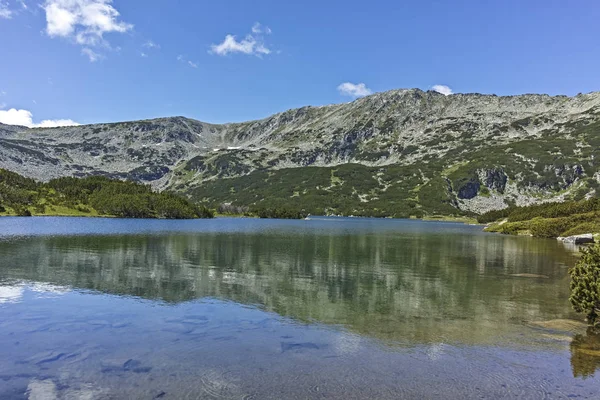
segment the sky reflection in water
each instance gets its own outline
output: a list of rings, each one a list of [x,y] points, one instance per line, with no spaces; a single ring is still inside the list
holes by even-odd
[[[24,219],[0,218],[0,398],[33,398],[42,392],[53,398],[381,398],[563,398],[569,396],[598,399],[599,379],[595,372],[600,364],[598,341],[587,332],[569,308],[567,267],[575,261],[573,253],[554,241],[484,234],[478,227],[457,224],[378,220],[265,221],[242,219],[219,219],[212,221],[144,221],[64,218]]]

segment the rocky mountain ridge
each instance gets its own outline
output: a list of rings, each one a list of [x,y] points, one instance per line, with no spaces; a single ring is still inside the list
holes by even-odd
[[[0,167],[40,180],[63,176],[104,175],[148,183],[158,189],[169,188],[210,203],[230,202],[240,204],[291,205],[319,212],[365,215],[409,216],[413,215],[478,213],[517,204],[585,197],[595,194],[600,176],[598,161],[600,142],[600,92],[578,95],[573,97],[530,94],[514,96],[467,94],[444,95],[431,91],[401,89],[367,96],[349,103],[289,110],[258,121],[217,125],[180,117],[56,128],[34,128],[0,125]]]

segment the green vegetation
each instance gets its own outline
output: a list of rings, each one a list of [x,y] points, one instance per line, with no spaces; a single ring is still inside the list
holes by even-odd
[[[600,194],[600,186],[593,176],[600,171],[600,142],[598,138],[600,122],[559,125],[541,132],[538,136],[528,136],[524,130],[522,139],[508,143],[502,140],[495,141],[469,136],[473,126],[458,125],[450,132],[433,134],[429,144],[400,146],[392,134],[396,122],[391,119],[379,124],[391,136],[374,139],[357,139],[354,130],[334,132],[333,136],[350,139],[311,150],[302,150],[293,146],[287,153],[272,154],[265,150],[259,153],[240,150],[196,157],[185,164],[173,179],[173,189],[216,208],[223,203],[252,207],[277,208],[285,207],[313,214],[326,214],[405,218],[411,217],[424,218],[438,216],[461,217],[476,217],[473,213],[459,209],[461,200],[491,197],[504,194],[509,183],[523,194],[542,199],[564,193],[568,201],[579,201],[594,191]],[[511,127],[498,125],[490,137],[499,136],[511,129],[523,130],[546,122],[533,117],[517,121]],[[328,167],[314,166],[317,159],[327,162],[341,156],[356,162]],[[363,161],[376,162],[401,154],[397,164],[381,166],[363,165]],[[361,129],[369,124],[370,119],[363,119],[356,124]],[[499,214],[483,222],[493,222],[507,215]],[[280,168],[291,163],[295,168]]]
[[[215,208],[224,203],[229,203],[239,206],[249,206],[251,210],[262,209],[276,209],[296,210],[304,214],[322,215],[327,214],[363,216],[368,217],[388,217],[403,218],[441,215],[461,217],[471,215],[454,207],[453,200],[448,198],[449,184],[442,178],[424,182],[423,177],[430,176],[434,173],[427,165],[411,166],[392,165],[383,167],[369,167],[357,164],[345,164],[334,167],[312,167],[271,170],[258,170],[241,177],[225,179],[213,179],[191,189],[181,188],[190,197],[202,201]]]
[[[492,125],[487,136],[473,134],[481,127],[452,118],[444,131],[427,129],[428,141],[412,144],[400,143],[397,131],[401,123],[390,117],[374,118],[370,113],[366,116],[358,115],[354,125],[331,132],[333,139],[314,148],[292,147],[297,138],[328,136],[328,132],[316,129],[282,134],[281,151],[254,148],[211,152],[181,162],[170,170],[174,159],[180,160],[182,148],[176,147],[166,156],[152,146],[126,150],[128,156],[139,161],[152,159],[159,167],[140,167],[117,177],[147,181],[170,174],[172,190],[216,210],[221,204],[228,203],[234,208],[249,210],[268,209],[274,214],[283,209],[306,214],[407,218],[475,218],[475,213],[464,210],[463,203],[475,198],[488,201],[484,207],[499,203],[490,201],[505,193],[507,185],[524,195],[541,200],[562,193],[571,205],[600,190],[600,186],[594,177],[600,172],[600,122],[595,114],[587,121],[553,125],[540,132],[539,127],[549,122],[540,117],[523,118],[510,125]],[[586,222],[581,219],[527,222],[535,218],[567,218],[600,210],[596,208],[562,213],[543,208],[520,210],[529,214],[517,219],[518,209],[514,207],[482,216],[478,221],[488,223],[507,218],[507,223],[490,228],[506,233],[532,233],[547,236],[564,233],[598,231],[596,216]],[[41,200],[35,203],[15,201],[15,208],[3,203],[10,214],[64,214],[91,215],[107,213],[145,215],[148,207],[130,198],[121,199],[128,210],[119,210],[116,203],[105,197],[103,207],[96,209],[92,203],[80,204],[47,204]],[[25,148],[22,139],[2,139],[3,145],[47,162],[59,162],[41,151]],[[99,144],[86,143],[81,150],[114,158],[113,151]],[[140,131],[130,132],[132,140],[138,140],[137,135],[149,128],[150,122],[129,123]],[[171,139],[188,141],[186,134],[173,130]],[[333,164],[343,160],[355,162],[328,167],[314,166],[318,162]],[[228,210],[218,213],[225,215],[253,215],[250,211],[234,212]],[[510,130],[519,130],[519,136],[508,140],[502,135]],[[389,159],[398,163],[389,165],[372,165]],[[387,135],[373,136],[376,128]],[[240,128],[238,140],[243,139],[244,129]],[[72,144],[60,144],[67,151]],[[506,204],[514,200],[507,195]]]
[[[249,207],[245,206],[236,206],[229,203],[224,203],[218,206],[216,211],[217,215],[226,216],[237,216],[235,217],[245,216],[249,217],[254,216],[249,212]]]
[[[169,192],[156,193],[148,186],[136,183],[113,180],[103,177],[71,178],[61,178],[41,183],[0,168],[0,213],[7,215],[27,216],[36,215],[102,216],[111,216],[127,218],[160,218],[175,219],[198,218],[211,218],[214,214],[205,207],[196,205],[181,197]]]
[[[583,254],[581,258],[575,266],[568,271],[571,277],[570,289],[571,294],[569,299],[575,311],[586,315],[587,322],[592,326],[600,326],[600,245],[597,245],[583,250]]]
[[[600,233],[600,198],[593,198],[588,200],[570,201],[559,203],[548,203],[522,207],[512,207],[502,210],[492,211],[481,215],[477,218],[479,223],[487,223],[495,221],[503,220],[492,224],[485,230],[507,234],[530,234],[537,237],[545,237],[549,238],[582,234],[587,233]]]
[[[254,207],[251,208],[247,206],[236,206],[229,203],[223,203],[217,208],[216,212],[218,216],[233,217],[269,218],[280,219],[300,219],[304,218],[308,215],[302,211],[300,211],[287,207],[276,208]]]
[[[308,214],[303,212],[287,208],[276,208],[272,209],[266,208],[258,208],[253,210],[252,209],[253,214],[261,218],[291,219],[301,219],[306,218]]]
[[[546,203],[522,207],[513,207],[502,210],[493,211],[483,214],[478,217],[478,222],[483,223],[493,222],[499,219],[505,218],[510,222],[523,221],[532,219],[537,217],[546,218],[554,218],[571,216],[577,214],[583,214],[596,211],[600,211],[600,198],[593,198],[588,200]]]

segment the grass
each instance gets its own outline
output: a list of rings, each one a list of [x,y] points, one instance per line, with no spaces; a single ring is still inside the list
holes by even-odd
[[[96,210],[90,208],[90,212],[86,212],[73,208],[57,205],[49,206],[45,207],[45,212],[41,213],[37,211],[35,207],[31,206],[26,208],[31,212],[31,216],[53,216],[76,217],[114,217],[114,215],[99,214]],[[13,208],[6,207],[6,211],[0,213],[0,216],[17,216],[17,214]]]
[[[519,235],[529,235],[539,237],[555,238],[590,233],[595,234],[600,233],[600,211],[575,214],[569,216],[553,218],[548,218],[536,217],[531,219],[511,222],[505,220],[488,225],[485,230],[489,232],[496,232],[504,234]]]
[[[170,192],[155,193],[150,187],[136,183],[113,180],[103,177],[71,178],[58,178],[45,183],[38,182],[9,171],[0,169],[0,210],[4,215],[27,216],[79,216],[83,217],[106,216],[119,216],[129,218],[199,218],[212,216],[210,211]]]
[[[458,222],[468,224],[478,224],[476,218],[469,217],[463,216],[450,216],[435,215],[431,216],[426,216],[422,218],[423,220],[430,221]]]
[[[76,209],[64,206],[58,205],[54,205],[52,206],[46,207],[46,211],[42,214],[39,214],[35,212],[34,208],[30,207],[30,211],[32,212],[32,215],[62,216],[92,216],[90,217],[99,216],[110,216],[108,215],[100,215],[94,208],[88,207],[91,212],[86,212]]]
[[[215,212],[214,216],[217,218],[257,218],[256,216],[244,214],[235,214],[221,213]]]

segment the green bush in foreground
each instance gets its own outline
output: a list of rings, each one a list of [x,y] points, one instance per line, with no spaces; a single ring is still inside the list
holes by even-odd
[[[600,245],[596,245],[582,251],[583,255],[576,265],[569,270],[571,278],[570,288],[571,294],[569,299],[575,311],[586,315],[587,322],[592,326],[596,326],[600,325],[599,314],[600,316]]]

